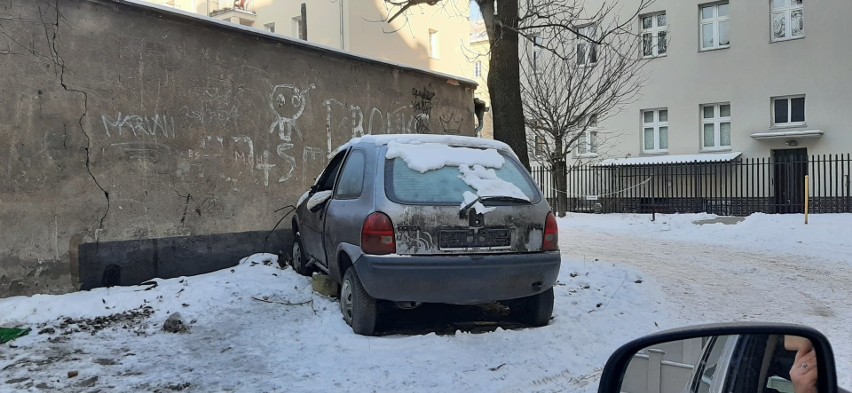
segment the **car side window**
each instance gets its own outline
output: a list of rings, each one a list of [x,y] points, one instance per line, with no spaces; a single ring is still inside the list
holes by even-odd
[[[344,151],[334,156],[324,171],[317,180],[315,192],[326,191],[332,190],[346,152]]]
[[[362,194],[365,166],[365,156],[363,150],[353,150],[349,155],[344,165],[337,188],[335,196],[336,199],[356,199]]]

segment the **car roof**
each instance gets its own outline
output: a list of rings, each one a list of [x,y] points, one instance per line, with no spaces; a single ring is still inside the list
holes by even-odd
[[[330,156],[334,156],[339,152],[355,145],[361,145],[368,144],[378,146],[384,146],[392,142],[414,144],[433,143],[442,144],[459,147],[465,147],[502,150],[514,153],[508,145],[502,142],[494,140],[475,137],[452,135],[424,134],[382,134],[380,135],[367,135],[352,139],[345,144],[337,148]]]

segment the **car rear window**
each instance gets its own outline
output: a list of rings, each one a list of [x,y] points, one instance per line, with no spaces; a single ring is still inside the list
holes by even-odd
[[[385,176],[385,187],[388,198],[399,203],[434,204],[461,204],[464,199],[464,192],[470,192],[476,194],[476,190],[464,182],[460,177],[459,166],[447,166],[422,173],[411,169],[402,158],[386,159]],[[497,177],[518,187],[529,200],[534,203],[539,201],[539,193],[536,187],[525,173],[524,169],[511,158],[502,153],[505,159],[504,165],[498,169],[494,169]]]

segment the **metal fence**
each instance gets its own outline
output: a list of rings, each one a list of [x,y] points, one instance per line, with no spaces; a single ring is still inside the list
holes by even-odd
[[[758,212],[769,213],[801,213],[805,211],[806,174],[808,179],[808,209],[810,213],[827,213],[852,212],[852,193],[850,189],[850,176],[852,172],[852,155],[819,155],[794,157],[750,158],[726,162],[653,165],[586,165],[568,168],[566,197],[559,199],[552,172],[546,167],[532,167],[532,175],[555,211],[619,213],[689,213],[706,212],[721,215],[747,215]]]

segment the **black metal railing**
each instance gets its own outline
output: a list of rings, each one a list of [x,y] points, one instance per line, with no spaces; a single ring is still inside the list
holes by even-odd
[[[769,213],[801,213],[805,211],[805,176],[808,175],[808,212],[813,213],[852,212],[852,190],[849,185],[852,174],[852,154],[839,155],[835,154],[794,157],[749,158],[726,162],[669,164],[661,165],[586,165],[568,168],[567,189],[561,199],[552,172],[546,167],[533,167],[532,174],[555,211],[619,213],[689,213],[706,212],[721,215],[743,216],[758,212]]]

